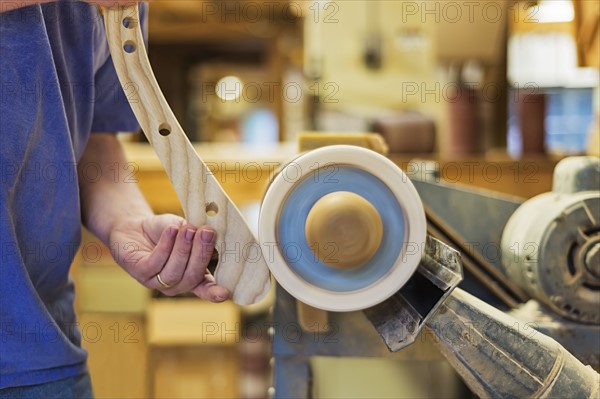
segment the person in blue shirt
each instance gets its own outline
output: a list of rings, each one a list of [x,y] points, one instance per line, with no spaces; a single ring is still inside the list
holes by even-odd
[[[115,168],[124,168],[127,162],[114,132],[138,130],[138,126],[119,84],[108,50],[102,18],[97,5],[117,5],[117,0],[88,1],[0,0],[0,398],[76,398],[93,396],[73,307],[74,288],[69,276],[69,269],[79,245],[82,223],[112,249],[116,261],[134,278],[146,287],[171,295],[191,291],[202,299],[217,302],[227,300],[231,293],[215,282],[206,269],[214,248],[215,232],[208,227],[191,225],[176,215],[155,215],[136,186],[122,178],[115,179]]]

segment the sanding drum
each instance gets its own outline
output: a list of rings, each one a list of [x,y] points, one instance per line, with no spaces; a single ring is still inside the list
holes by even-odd
[[[321,148],[301,155],[283,167],[273,179],[265,195],[261,209],[259,225],[259,235],[264,257],[274,277],[292,296],[313,307],[331,311],[352,311],[367,308],[382,302],[399,290],[414,273],[421,259],[426,239],[426,220],[421,200],[409,179],[393,162],[373,151],[350,145],[334,145]]]

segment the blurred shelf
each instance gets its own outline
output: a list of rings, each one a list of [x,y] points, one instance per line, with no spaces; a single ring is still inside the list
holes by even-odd
[[[152,300],[147,311],[147,328],[148,344],[155,347],[210,345],[232,345],[240,342],[240,307],[229,301],[219,304],[201,301],[196,298],[179,298],[169,299],[161,298]]]

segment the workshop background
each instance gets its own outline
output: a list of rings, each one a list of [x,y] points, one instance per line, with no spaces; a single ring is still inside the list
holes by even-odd
[[[151,3],[148,24],[148,52],[156,77],[179,122],[228,194],[255,226],[260,202],[274,169],[297,154],[297,137],[301,132],[380,133],[386,141],[390,158],[405,170],[413,159],[427,160],[446,182],[475,186],[525,198],[552,190],[552,173],[557,162],[568,155],[599,154],[599,2],[591,0],[487,1],[388,1],[370,0],[334,1],[240,0],[192,1],[156,0]],[[271,336],[274,328],[270,311],[275,293],[257,305],[242,308],[230,302],[216,305],[188,297],[165,298],[141,286],[112,262],[111,251],[87,232],[72,272],[77,288],[77,311],[97,398],[267,398],[272,385]],[[431,344],[418,344],[406,357],[359,358],[314,357],[311,361],[313,398],[384,397],[463,397],[466,391],[459,377]],[[130,163],[114,173],[138,183],[156,212],[182,213],[178,200],[152,148],[140,134],[122,136]],[[290,328],[288,339],[295,340],[295,334],[319,334]]]

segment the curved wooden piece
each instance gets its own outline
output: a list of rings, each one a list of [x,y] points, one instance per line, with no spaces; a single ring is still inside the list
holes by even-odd
[[[251,304],[259,300],[267,293],[269,286],[269,272],[261,251],[260,247],[241,214],[195,151],[165,99],[155,78],[149,62],[139,21],[139,11],[136,5],[104,9],[105,28],[111,55],[119,78],[129,102],[140,125],[163,165],[182,205],[187,220],[197,226],[210,225],[217,233],[216,249],[219,253],[219,261],[215,274],[216,281],[231,291],[235,302],[241,305]]]

